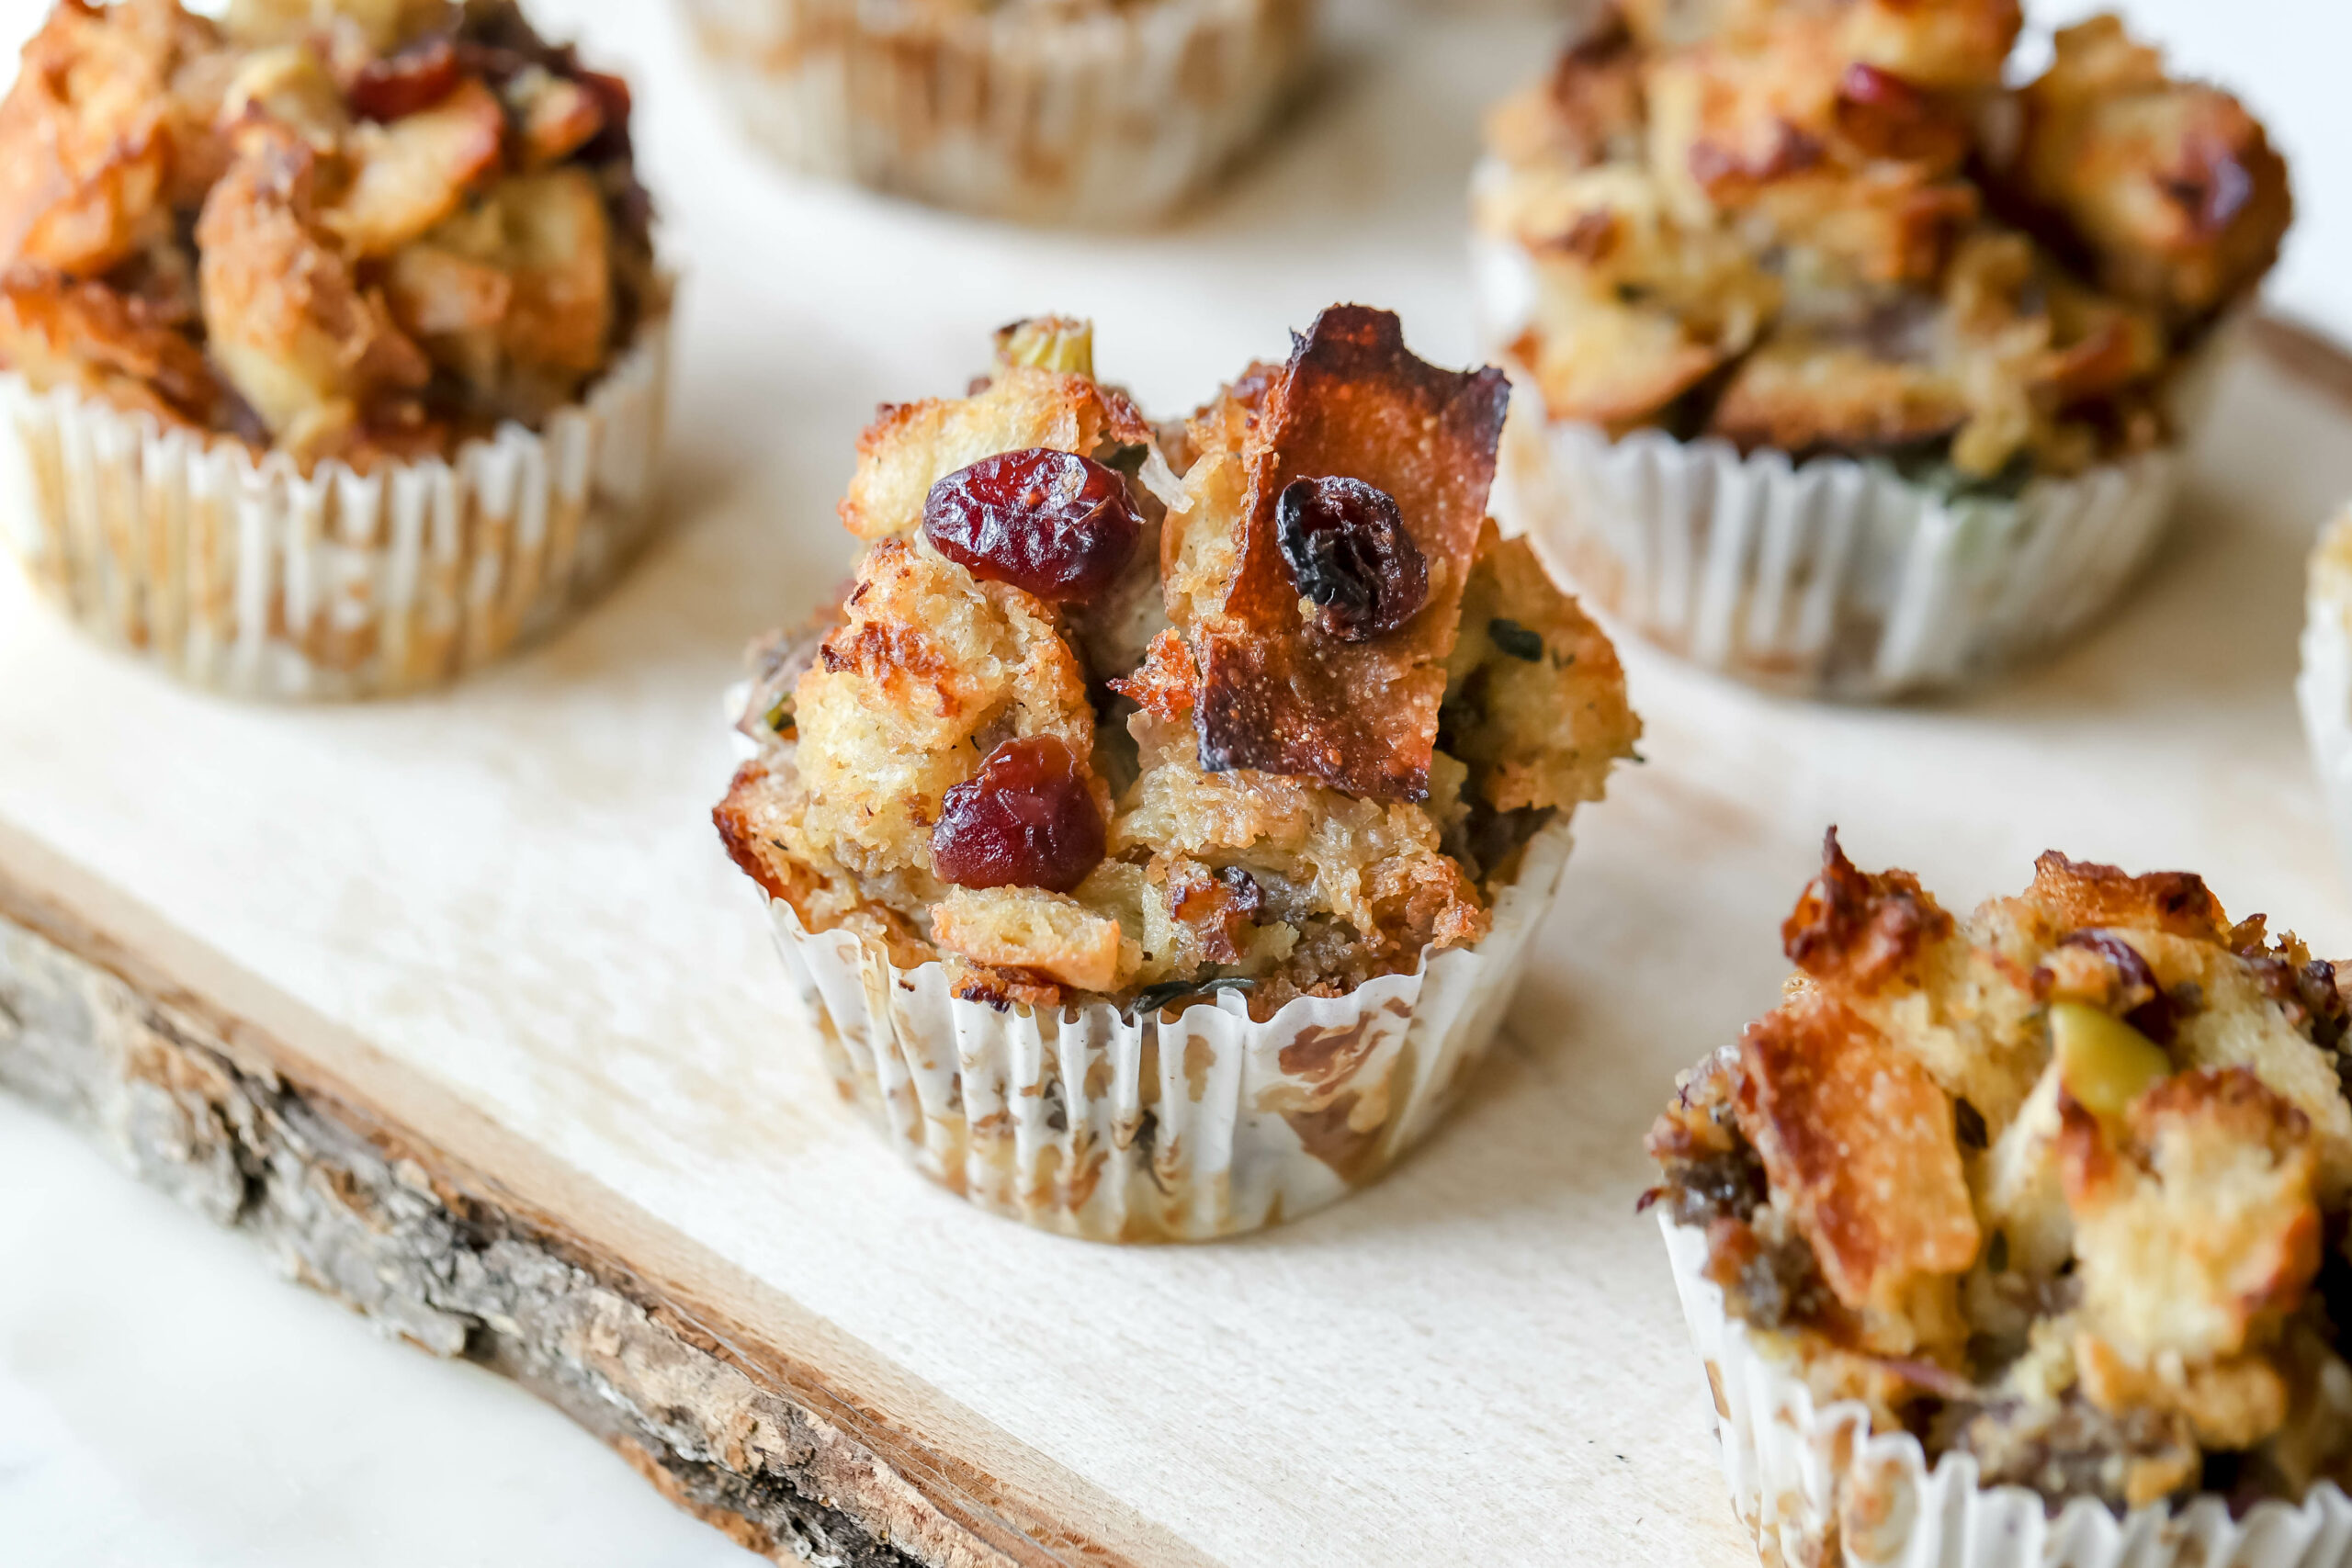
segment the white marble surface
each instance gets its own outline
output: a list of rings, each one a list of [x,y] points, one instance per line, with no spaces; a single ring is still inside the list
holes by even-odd
[[[747,1561],[713,1533],[673,1512],[601,1447],[497,1379],[381,1341],[337,1307],[275,1280],[243,1245],[193,1223],[13,1103],[0,1100],[0,1564],[568,1563],[659,1565]],[[865,404],[932,387],[994,321],[1046,305],[1103,311],[1117,366],[1156,404],[1191,398],[1331,297],[1414,300],[1414,339],[1435,357],[1467,357],[1468,315],[1430,287],[1458,254],[1456,172],[1468,159],[1473,78],[1504,82],[1532,62],[1541,28],[1525,23],[1419,24],[1412,47],[1373,54],[1385,12],[1367,6],[1344,17],[1341,74],[1287,147],[1169,241],[1083,241],[1046,254],[1023,238],[834,192],[797,190],[740,156],[684,73],[673,22],[655,4],[547,5],[639,75],[645,153],[695,271],[736,291],[769,269],[764,246],[833,252],[777,270],[802,289],[837,285],[859,310],[795,301],[793,334],[765,324],[685,365],[685,457],[722,472],[730,502],[771,486],[821,528]],[[2305,219],[2274,292],[2291,310],[2352,334],[2352,164],[2339,156],[2352,122],[2335,76],[2352,47],[2352,17],[2335,0],[2143,0],[2132,7],[2189,62],[2244,87],[2296,154]],[[1890,855],[1940,860],[1971,895],[2017,877],[1968,865],[1960,847],[1910,854],[1894,801],[1865,807],[1830,793],[1806,806],[1844,813]],[[764,461],[696,437],[696,411],[723,411],[746,397],[768,398],[779,450]],[[965,262],[990,282],[911,293],[882,309],[856,278],[880,245],[903,274]],[[2036,732],[2064,735],[2064,714],[2027,703],[2021,726],[1984,730],[1986,768],[2024,761]],[[1261,247],[1248,276],[1197,276],[1166,259],[1197,244],[1254,238]],[[2098,789],[2130,768],[2128,753],[2084,759],[2077,793],[2051,799],[2053,817],[2090,822]],[[1397,115],[1418,71],[1443,72],[1454,93],[1429,115]],[[1133,299],[1140,273],[1188,306],[1159,320],[1106,306]],[[1315,1233],[1325,1250],[1348,1236],[1377,1262],[1381,1238],[1345,1220]],[[1700,718],[1720,699],[1660,672],[1645,689],[1688,699]],[[1302,209],[1340,230],[1293,244],[1284,223]],[[1667,768],[1699,738],[1686,720],[1659,734]],[[0,34],[21,35],[40,7],[0,3]],[[1203,299],[1231,299],[1216,333],[1196,330]],[[1365,220],[1380,205],[1410,205],[1425,222]],[[2208,840],[2201,827],[2177,834],[2183,863]],[[2237,798],[2225,773],[2211,788],[2215,811]],[[2218,691],[2185,694],[2219,724]],[[1943,720],[1922,714],[1897,722],[1924,735]],[[771,375],[775,355],[796,355],[800,375]],[[2145,615],[2112,633],[2147,642]],[[2181,597],[2179,560],[2157,591]],[[1538,1061],[1515,1072],[1547,1078],[1560,1064]],[[1601,877],[1621,859],[1595,843]],[[1630,808],[1637,824],[1672,802]],[[946,1204],[925,1223],[960,1223]],[[23,603],[0,592],[0,616]],[[1443,1162],[1416,1179],[1444,1181]]]

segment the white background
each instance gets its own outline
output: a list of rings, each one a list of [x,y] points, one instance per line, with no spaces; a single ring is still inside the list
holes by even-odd
[[[272,1279],[255,1253],[117,1174],[67,1134],[0,1099],[0,1565],[561,1562],[651,1567],[752,1561],[665,1504],[598,1444],[496,1378],[380,1340],[338,1306]],[[829,490],[872,396],[937,389],[893,381],[893,368],[931,360],[937,333],[967,343],[997,320],[1053,304],[1085,310],[1086,266],[1119,266],[1201,229],[1262,231],[1269,276],[1284,273],[1285,193],[1319,179],[1354,180],[1365,202],[1413,202],[1428,211],[1425,252],[1347,257],[1343,276],[1307,276],[1252,292],[1234,336],[1261,349],[1283,325],[1348,292],[1376,303],[1389,268],[1441,266],[1458,247],[1458,186],[1475,147],[1469,116],[1417,116],[1410,88],[1419,67],[1487,73],[1497,90],[1537,62],[1542,28],[1522,22],[1429,22],[1437,14],[1368,4],[1342,7],[1331,77],[1301,122],[1230,194],[1160,241],[1070,241],[1035,271],[1042,299],[1009,297],[985,319],[944,321],[920,299],[897,321],[842,321],[825,343],[746,344],[743,351],[816,355],[843,367],[838,405],[778,412],[820,429],[829,470],[794,488]],[[695,234],[759,232],[775,244],[844,246],[847,267],[865,245],[952,260],[967,245],[1001,266],[1034,241],[844,193],[801,188],[741,156],[685,72],[675,20],[658,4],[541,5],[552,31],[577,28],[598,60],[627,66],[639,85],[641,152],[690,267],[757,267],[758,256],[698,253]],[[2352,117],[2343,64],[2352,58],[2352,8],[2339,0],[2143,0],[2126,8],[2188,67],[2229,82],[2254,103],[2294,159],[2302,219],[2271,292],[2275,304],[2352,338]],[[1148,400],[1174,406],[1241,362],[1229,343],[1152,342],[1148,323],[1118,322],[1122,336],[1152,351],[1121,362]],[[1467,301],[1453,318],[1412,321],[1415,341],[1440,359],[1470,355]],[[684,405],[744,366],[685,367]],[[35,25],[40,6],[4,0],[0,33],[13,41]],[[1178,275],[1170,286],[1215,293],[1220,278]]]

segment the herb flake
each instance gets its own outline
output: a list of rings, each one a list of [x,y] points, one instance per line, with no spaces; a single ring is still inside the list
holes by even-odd
[[[1511,619],[1497,617],[1490,620],[1488,629],[1490,638],[1500,651],[1510,657],[1530,662],[1540,662],[1544,657],[1544,644],[1540,635]]]

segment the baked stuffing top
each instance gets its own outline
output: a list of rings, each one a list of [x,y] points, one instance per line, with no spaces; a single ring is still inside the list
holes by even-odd
[[[762,745],[715,815],[737,863],[814,931],[850,929],[904,967],[944,958],[958,995],[1008,1005],[1109,997],[1157,1006],[1214,987],[1243,988],[1261,1019],[1297,994],[1335,994],[1486,934],[1491,899],[1540,826],[1595,797],[1638,733],[1610,642],[1484,514],[1506,395],[1499,372],[1443,372],[1407,352],[1394,315],[1346,305],[1321,313],[1284,363],[1258,363],[1185,422],[1155,427],[1118,389],[1095,379],[1086,324],[1048,318],[1005,329],[994,371],[968,397],[886,407],[865,435],[841,517],[869,546],[842,599],[806,634],[767,643],[743,726]]]
[[[2295,1499],[2318,1479],[2352,1480],[2352,1382],[2342,1331],[2352,1320],[2352,1100],[2347,1100],[2346,1004],[2335,969],[2258,916],[2233,924],[2201,880],[2181,873],[2138,876],[2045,853],[2027,891],[1955,920],[1906,872],[1860,873],[1831,834],[1821,870],[1782,930],[1795,971],[1782,1004],[1684,1079],[1648,1142],[1666,1179],[1648,1197],[1706,1235],[1709,1265],[1733,1314],[1792,1352],[1816,1398],[1864,1400],[1878,1431],[1911,1430],[1928,1451],[1974,1454],[1984,1481],[2132,1506],[2199,1491]]]
[[[1562,55],[1552,74],[1498,107],[1487,126],[1492,163],[1473,196],[1478,226],[1534,254],[1533,310],[1512,350],[1540,385],[1553,415],[1623,432],[1648,425],[1795,454],[1885,455],[1960,487],[2014,486],[2036,472],[2068,473],[2167,438],[2163,393],[2182,359],[2271,266],[2292,212],[2286,169],[2257,122],[2226,92],[2167,76],[2160,57],[2106,16],[2059,31],[2048,70],[2020,88],[2002,82],[2022,20],[2016,0],[1628,0]]]
[[[532,423],[580,394],[649,314],[665,309],[650,240],[650,206],[631,170],[627,86],[539,38],[507,0],[237,0],[217,25],[169,0],[62,1],[25,50],[20,75],[0,109],[0,363],[40,389],[73,386],[175,426],[225,434],[309,463],[437,456],[509,419]]]

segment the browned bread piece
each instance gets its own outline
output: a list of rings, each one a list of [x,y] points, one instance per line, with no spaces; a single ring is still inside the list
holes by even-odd
[[[130,0],[114,6],[64,0],[25,48],[16,84],[0,105],[0,264],[29,262],[81,276],[94,276],[130,258],[168,223],[169,208],[208,186],[227,156],[224,141],[215,123],[232,62],[214,26],[168,0]]]
[[[2119,18],[2108,14],[2059,31],[2050,69],[2022,92],[2025,125],[2016,155],[2002,175],[2005,189],[2045,236],[2082,262],[2099,286],[2126,299],[2177,316],[2201,317],[2247,291],[2274,263],[2293,212],[2287,167],[2260,124],[2233,96],[2217,88],[2167,77],[2160,52],[2130,38]]]
[[[1244,478],[1230,579],[1213,604],[1195,597],[1189,626],[1202,679],[1195,717],[1204,765],[1215,772],[1240,766],[1316,779],[1360,796],[1408,800],[1424,799],[1462,593],[1485,511],[1509,390],[1501,371],[1444,372],[1409,354],[1394,314],[1351,305],[1325,310],[1297,344],[1243,448]],[[1408,534],[1429,566],[1427,603],[1404,626],[1364,641],[1342,641],[1300,610],[1304,590],[1276,538],[1277,501],[1292,482],[1331,476],[1361,479],[1393,497]]]

